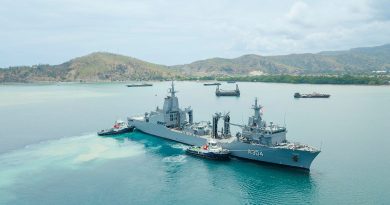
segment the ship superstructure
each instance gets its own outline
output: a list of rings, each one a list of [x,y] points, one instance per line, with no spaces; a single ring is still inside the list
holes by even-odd
[[[236,83],[236,89],[234,90],[223,90],[219,88],[219,86],[218,84],[215,92],[216,96],[234,96],[239,97],[240,95],[240,91],[238,86]]]

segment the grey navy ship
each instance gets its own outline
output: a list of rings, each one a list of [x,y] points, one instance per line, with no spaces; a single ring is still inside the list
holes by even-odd
[[[193,122],[193,110],[189,107],[182,109],[179,108],[179,103],[174,86],[173,81],[169,93],[169,95],[164,100],[164,104],[162,110],[158,107],[153,111],[144,114],[139,116],[128,117],[128,125],[133,126],[138,130],[145,133],[189,145],[198,146],[202,146],[210,139],[215,139],[219,145],[230,152],[231,156],[257,161],[310,170],[311,163],[320,152],[320,150],[310,146],[287,141],[286,136],[287,131],[285,127],[271,123],[267,123],[262,118],[261,108],[256,99],[253,107],[254,115],[249,118],[247,125],[242,125],[231,123],[229,114],[215,113],[212,117],[212,122],[207,121]],[[242,130],[234,135],[231,135],[230,126],[239,126]],[[221,130],[218,129],[219,120],[223,119]]]

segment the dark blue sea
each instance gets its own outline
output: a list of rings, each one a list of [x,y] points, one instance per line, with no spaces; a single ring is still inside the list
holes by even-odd
[[[256,96],[264,107],[264,120],[286,125],[288,130],[287,136],[288,140],[311,145],[323,150],[313,162],[310,172],[235,159],[225,162],[210,161],[186,155],[184,151],[187,146],[137,132],[110,137],[97,137],[96,132],[101,129],[111,127],[114,121],[161,107],[171,82],[155,82],[153,87],[127,88],[124,83],[96,84],[69,84],[0,85],[0,204],[37,204],[41,205],[82,204],[274,204],[390,204],[390,86],[380,86],[297,85],[269,83],[240,83],[241,97],[218,97],[214,95],[215,87],[203,86],[203,82],[176,82],[180,106],[193,108],[195,121],[210,120],[214,112],[230,112],[232,122],[244,124],[252,113],[251,106]],[[310,93],[314,91],[331,94],[330,99],[293,99],[294,92]],[[234,84],[223,83],[221,89],[234,89]],[[233,132],[240,131],[234,127]]]

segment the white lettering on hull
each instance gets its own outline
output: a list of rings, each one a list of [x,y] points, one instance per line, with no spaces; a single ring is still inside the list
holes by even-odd
[[[248,154],[250,154],[255,156],[259,156],[263,157],[263,155],[262,151],[256,150],[252,150],[248,149]]]

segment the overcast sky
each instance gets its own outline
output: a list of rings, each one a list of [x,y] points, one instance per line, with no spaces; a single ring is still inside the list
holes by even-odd
[[[215,57],[225,57],[229,58],[251,53],[262,55],[271,55],[345,49],[356,47],[382,45],[390,42],[390,0],[371,1],[365,0],[265,0],[137,0],[0,0],[0,67],[7,67],[13,65],[30,65],[42,63],[58,64],[75,57],[98,51],[106,51],[131,56],[151,62],[168,65],[188,63],[197,60]]]

